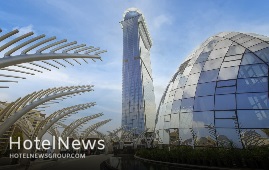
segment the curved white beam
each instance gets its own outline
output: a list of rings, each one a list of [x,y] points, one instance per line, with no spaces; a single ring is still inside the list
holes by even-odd
[[[56,38],[54,35],[53,37],[43,40],[27,48],[21,52],[22,56],[24,54],[28,54],[26,53],[37,47],[48,42],[56,39]]]
[[[28,32],[30,33],[27,33],[12,40],[0,47],[0,51],[2,51],[13,44],[21,40],[34,34],[33,32]]]
[[[85,58],[96,59],[100,59],[102,58],[98,55],[77,54],[70,54],[56,53],[58,54],[52,53],[47,53],[45,54],[41,53],[39,54],[31,54],[19,55],[19,57],[15,56],[11,56],[3,58],[0,58],[0,68],[2,68],[6,67],[23,63],[45,60],[59,59],[74,58]]]
[[[67,42],[67,39],[63,39],[63,40],[58,41],[50,44],[36,51],[38,52],[35,53],[40,53],[47,49],[48,49],[54,46],[58,45],[62,43]]]
[[[92,125],[86,129],[84,131],[84,136],[83,134],[84,137],[82,138],[86,139],[89,135],[94,130],[104,125],[112,120],[113,119],[108,119],[103,121],[93,124],[95,125]]]
[[[35,41],[37,41],[37,40],[45,37],[45,34],[41,34],[43,35],[38,36],[26,41],[15,47],[10,50],[3,55],[5,56],[9,56],[16,51],[25,46]]]
[[[66,62],[73,66],[75,65],[67,60],[68,58],[73,59],[76,63],[81,64],[77,59],[83,59],[87,64],[86,58],[92,59],[94,62],[96,58],[102,61],[100,54],[107,50],[98,51],[101,49],[99,48],[95,48],[92,46],[86,47],[85,48],[86,44],[82,44],[74,45],[78,43],[75,41],[69,42],[65,39],[57,41],[53,41],[57,38],[54,36],[46,39],[44,34],[33,38],[33,32],[26,33],[20,36],[13,36],[19,32],[19,30],[14,30],[1,36],[0,37],[0,42],[8,38],[12,39],[0,46],[0,52],[10,47],[11,49],[4,54],[4,58],[0,56],[0,70],[6,67],[13,66],[24,67],[25,69],[36,70],[36,69],[28,67],[22,66],[17,66],[20,64],[28,63],[35,66],[51,71],[50,67],[54,67],[59,69],[59,65],[63,67],[67,67],[56,59],[62,59]],[[21,76],[16,76],[4,74],[0,74],[0,77],[5,77],[18,78],[27,79]],[[32,63],[36,61],[40,61],[46,64],[44,66],[37,63]],[[29,74],[34,75],[34,73],[31,73],[20,71],[21,74]],[[28,54],[31,50],[35,50],[35,54]],[[14,72],[15,70],[11,70],[8,67],[6,70],[8,73],[9,71]],[[93,55],[87,53],[95,51],[97,52]],[[28,37],[30,38],[20,43],[18,42],[23,40]],[[46,61],[50,60],[56,63],[55,65],[52,63]],[[8,88],[8,86],[0,86],[0,88]],[[16,52],[21,54],[17,55],[11,55]],[[17,42],[17,46],[11,48],[11,46],[16,44]],[[55,52],[59,50],[63,50],[57,53]],[[44,51],[50,49],[50,52]],[[7,83],[5,80],[1,83]],[[81,53],[85,51],[85,55]],[[42,72],[43,71],[37,71]]]
[[[37,136],[39,140],[40,139],[42,138],[42,137],[52,125],[54,125],[57,121],[66,116],[77,111],[87,109],[85,108],[89,108],[95,105],[95,103],[90,103],[85,105],[78,105],[69,108],[72,108],[69,110],[65,108],[63,113],[61,115],[61,112],[55,113],[58,115],[52,115],[53,119],[49,119],[51,120],[47,122],[46,123],[43,128],[39,131]],[[66,110],[68,111],[65,111]]]
[[[18,33],[19,31],[16,29],[12,31],[8,33],[7,33],[4,35],[0,37],[0,41],[2,41],[11,36]]]
[[[101,116],[103,115],[103,113],[99,113],[97,114],[85,117],[82,118],[77,120],[72,123],[66,128],[64,130],[61,136],[62,136],[63,140],[65,141],[70,134],[79,126],[85,123],[86,123],[86,122]]]
[[[54,99],[73,94],[78,94],[80,93],[92,91],[91,85],[90,87],[84,86],[76,86],[80,88],[76,89],[69,91],[70,90],[66,91],[60,92],[47,95],[42,98],[40,98],[33,102],[27,105],[26,107],[22,108],[4,121],[0,126],[0,137],[8,130],[10,126],[11,126],[20,118],[25,114],[36,107],[51,100],[55,100]]]

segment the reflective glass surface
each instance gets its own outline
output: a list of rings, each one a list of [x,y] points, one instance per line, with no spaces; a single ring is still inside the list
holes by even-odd
[[[208,82],[215,81],[217,80],[218,72],[219,70],[217,69],[215,70],[213,70],[202,72],[199,79],[199,83],[203,83]]]
[[[239,72],[238,74],[238,78],[243,78],[254,77],[258,77],[267,76],[268,74],[268,66],[265,64],[256,64],[254,65],[244,65],[240,66]]]
[[[229,86],[231,87],[226,87],[216,88],[216,94],[224,94],[235,93],[236,91],[236,86]]]
[[[269,128],[269,123],[268,125],[269,117],[269,110],[239,110],[238,113],[238,119],[240,124],[242,128]]]
[[[196,92],[196,96],[203,96],[212,95],[216,92],[215,91],[216,82],[208,82],[210,83],[206,83],[198,84],[197,87]]]
[[[202,111],[213,110],[214,108],[214,96],[206,96],[202,97],[196,97],[194,103],[194,111]]]
[[[240,109],[269,109],[268,106],[269,106],[268,99],[268,93],[244,93],[242,94],[237,94],[236,98],[237,100],[237,108]]]
[[[182,99],[181,108],[181,112],[189,112],[193,110],[193,106],[194,98],[190,98],[186,99]]]
[[[209,125],[213,125],[214,123],[214,112],[210,111],[206,111],[208,112],[193,112],[193,128],[204,128],[208,126]]]
[[[143,22],[145,22],[142,14],[136,11],[127,11],[125,14],[124,21],[121,22],[123,31],[123,51],[122,84],[122,126],[124,126],[129,130],[136,128],[135,134],[139,134],[147,128],[152,132],[154,131],[156,116],[156,110],[155,99],[151,66],[150,56],[151,40],[147,37],[149,37],[148,32],[145,27],[142,27]],[[170,109],[171,113],[172,102],[171,98],[172,98],[175,93],[169,98],[168,96],[167,100],[171,100]],[[165,108],[169,110],[169,107]]]
[[[255,34],[249,34],[234,32],[221,33],[208,39],[186,59],[180,67],[181,70],[174,75],[174,77],[184,77],[183,79],[179,78],[177,89],[168,87],[173,81],[169,83],[167,90],[163,95],[162,99],[159,106],[155,131],[165,132],[156,138],[164,144],[170,144],[174,143],[175,133],[171,134],[170,138],[164,140],[165,136],[170,136],[165,131],[170,128],[178,129],[179,145],[191,145],[195,147],[205,146],[216,147],[231,147],[246,148],[256,146],[269,145],[269,117],[268,84],[269,44],[265,40],[269,40],[269,38]],[[179,121],[164,125],[163,115],[175,115],[175,119]],[[172,109],[168,107],[171,105],[167,102],[170,96],[173,96],[174,91],[174,98],[172,102]],[[188,71],[183,70],[188,68]]]
[[[266,77],[257,77],[259,78],[254,78],[238,79],[237,82],[237,91],[238,93],[253,92],[264,92],[268,91],[268,78]]]
[[[224,58],[219,58],[217,59],[209,60],[205,62],[205,64],[203,68],[203,71],[214,70],[212,69],[217,69],[221,66],[223,59]]]
[[[242,54],[244,53],[245,49],[244,47],[237,45],[235,46],[230,46],[230,47],[226,55],[227,56],[235,55]]]
[[[195,95],[196,85],[193,85],[189,86],[185,86],[183,97],[184,98],[188,98],[196,96]]]
[[[218,78],[218,80],[223,80],[236,79],[237,77],[239,67],[237,66],[235,67],[221,68]]]
[[[236,108],[235,95],[233,94],[228,94],[226,95],[215,95],[215,110],[231,110]]]

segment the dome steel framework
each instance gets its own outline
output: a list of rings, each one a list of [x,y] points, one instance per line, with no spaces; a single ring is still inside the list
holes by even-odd
[[[256,146],[269,145],[269,119],[268,82],[269,44],[269,38],[265,36],[250,33],[228,32],[223,32],[208,39],[203,43],[190,55],[185,60],[180,66],[170,81],[163,95],[158,109],[158,113],[155,130],[159,143],[163,144],[184,145],[191,145],[195,147],[213,146],[214,147],[231,147],[246,148]]]

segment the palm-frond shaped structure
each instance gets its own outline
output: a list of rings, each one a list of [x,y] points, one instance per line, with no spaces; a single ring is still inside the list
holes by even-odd
[[[60,40],[56,40],[55,36],[51,37],[47,37],[44,34],[36,36],[31,32],[18,36],[19,30],[14,30],[1,35],[2,31],[0,28],[0,43],[2,44],[0,47],[0,53],[4,53],[3,57],[0,55],[0,88],[8,88],[8,85],[1,85],[5,83],[15,82],[16,83],[18,79],[26,79],[25,75],[34,75],[37,73],[41,73],[45,70],[51,71],[51,67],[59,69],[61,67],[66,67],[66,65],[70,65],[74,66],[74,62],[81,65],[81,61],[87,63],[89,62],[85,59],[97,60],[101,60],[100,54],[107,52],[106,50],[102,50],[101,51],[99,47],[89,46],[85,44],[79,44],[75,41],[71,42],[68,42],[67,39]],[[15,72],[21,74],[17,76],[13,74]]]

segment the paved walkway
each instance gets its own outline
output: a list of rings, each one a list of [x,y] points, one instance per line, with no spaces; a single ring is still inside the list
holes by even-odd
[[[86,158],[76,159],[60,159],[57,161],[51,161],[47,163],[42,163],[32,164],[29,169],[30,170],[81,170],[85,169],[90,170],[100,170],[100,164],[107,159],[113,155],[107,155],[101,154],[103,155],[95,155],[87,156]]]
[[[82,169],[91,170],[100,170],[100,164],[104,161],[108,159],[112,156],[112,154],[106,155],[102,154],[100,155],[96,155],[86,156],[86,158],[76,159],[58,159],[58,161],[44,160],[39,160],[32,162],[28,170],[84,170]],[[21,170],[25,169],[17,166],[19,165],[14,166],[11,165],[7,166],[0,166],[0,170],[6,170],[13,169]]]

